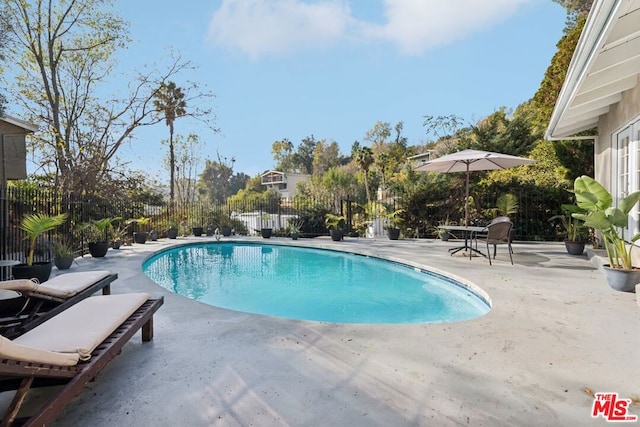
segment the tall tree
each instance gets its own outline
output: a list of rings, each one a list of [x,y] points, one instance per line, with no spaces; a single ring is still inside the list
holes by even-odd
[[[391,126],[389,122],[378,121],[374,124],[373,128],[367,131],[364,137],[364,141],[369,141],[372,149],[375,154],[378,151],[380,147],[386,144],[391,135]]]
[[[567,19],[565,28],[565,32],[571,31],[576,25],[580,19],[584,19],[588,14],[593,4],[594,0],[552,0],[559,4],[567,10]]]
[[[314,151],[318,143],[312,135],[304,138],[295,151],[293,143],[286,138],[280,141],[275,141],[272,145],[272,152],[276,165],[276,169],[283,172],[313,174],[314,158]]]
[[[541,83],[539,88],[526,107],[531,109],[533,113],[533,125],[536,132],[543,133],[548,125],[559,93],[563,84],[574,51],[585,24],[586,18],[581,15],[574,27],[567,31],[557,44],[557,51],[554,55]],[[584,174],[593,176],[594,164],[593,165],[594,151],[593,141],[554,141],[554,147],[558,158],[567,171],[567,179],[572,181],[576,177]],[[584,135],[593,135],[593,130],[583,132]]]
[[[294,147],[292,142],[286,138],[279,141],[275,141],[272,145],[272,150],[271,150],[275,163],[275,169],[279,171],[291,173],[295,172],[294,169],[294,164],[293,153]]]
[[[202,166],[201,161],[203,144],[200,140],[199,136],[195,134],[189,134],[185,139],[181,134],[176,134],[174,139],[175,157],[175,200],[181,205],[194,202],[196,198],[196,183],[199,172]],[[170,156],[168,152],[165,161],[168,168],[170,165]],[[170,141],[164,140],[161,142],[168,145]]]
[[[206,196],[210,202],[224,203],[229,195],[228,189],[229,189],[231,177],[233,176],[233,169],[235,162],[235,157],[228,158],[222,156],[217,151],[217,160],[214,161],[207,159],[204,169],[199,179],[199,185],[202,194],[206,194]]]
[[[173,136],[174,134],[174,123],[176,119],[185,115],[187,105],[184,94],[181,88],[176,85],[172,80],[161,84],[159,89],[154,95],[154,106],[157,112],[161,113],[164,117],[166,124],[169,128],[170,137],[169,142],[169,157],[170,179],[170,200],[174,202],[175,194],[175,157]]]
[[[303,138],[299,145],[295,154],[295,160],[297,172],[305,174],[313,174],[313,167],[314,155],[315,149],[318,143],[315,139],[313,135]]]
[[[356,164],[362,171],[364,178],[367,203],[370,203],[371,201],[368,178],[369,171],[374,162],[374,159],[372,151],[368,146],[362,146],[355,151],[354,156],[354,161]]]
[[[473,149],[491,151],[520,156],[527,155],[535,145],[538,140],[542,137],[542,133],[536,133],[532,124],[532,114],[526,109],[519,110],[518,114],[511,116],[508,114],[506,108],[502,107],[493,113],[469,128],[469,132],[465,136],[466,146]]]
[[[129,79],[128,93],[99,98],[100,89],[114,72],[113,54],[128,42],[128,24],[111,11],[112,0],[5,0],[5,7],[10,20],[12,41],[9,51],[17,76],[13,83],[15,104],[21,105],[27,119],[40,124],[43,131],[35,134],[30,140],[41,164],[41,168],[55,177],[55,185],[64,191],[89,192],[101,191],[101,182],[112,174],[111,164],[121,146],[131,138],[138,127],[156,124],[162,119],[154,111],[152,100],[161,84],[191,65],[174,57],[165,72],[148,71]],[[200,110],[202,117],[212,117],[210,110]],[[213,95],[200,93],[194,97],[209,97]]]
[[[8,38],[10,34],[10,29],[9,16],[8,11],[4,8],[0,7],[0,77],[4,71],[4,67],[3,65],[6,59],[5,53],[8,45]],[[0,117],[4,116],[6,100],[6,97],[4,93],[4,87],[0,91]]]
[[[336,141],[332,141],[331,143],[327,143],[326,140],[320,140],[317,144],[314,151],[313,168],[313,174],[321,174],[325,172],[329,169],[340,165],[341,159],[339,147]]]

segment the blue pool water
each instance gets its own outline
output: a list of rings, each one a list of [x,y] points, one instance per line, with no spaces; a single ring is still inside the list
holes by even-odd
[[[245,312],[297,319],[343,323],[430,323],[469,320],[486,314],[490,309],[487,302],[461,284],[442,276],[417,270],[394,262],[335,251],[284,246],[246,243],[211,243],[177,247],[158,254],[147,260],[143,266],[145,274],[160,285],[178,294],[215,306]]]

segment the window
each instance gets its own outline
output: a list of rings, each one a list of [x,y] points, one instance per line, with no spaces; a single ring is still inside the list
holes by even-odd
[[[614,140],[614,147],[616,155],[614,159],[614,164],[612,170],[613,174],[612,178],[614,202],[618,206],[620,199],[634,192],[640,190],[640,120],[638,120],[615,135]],[[640,232],[640,205],[636,205],[630,214],[629,218],[628,227],[625,233],[625,237],[628,241],[635,234]]]

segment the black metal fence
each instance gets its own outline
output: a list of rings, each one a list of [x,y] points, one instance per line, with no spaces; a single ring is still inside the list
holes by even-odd
[[[118,237],[130,242],[134,232],[155,230],[160,238],[165,237],[167,229],[178,226],[180,234],[192,234],[192,227],[202,227],[206,233],[213,234],[215,229],[225,226],[233,228],[238,235],[257,234],[262,227],[272,228],[276,236],[286,236],[289,220],[296,219],[302,223],[302,237],[312,237],[329,234],[325,222],[325,213],[344,215],[348,235],[362,235],[371,218],[370,212],[390,212],[403,208],[401,229],[405,237],[434,238],[433,229],[444,220],[457,221],[464,217],[463,204],[459,198],[447,198],[410,194],[388,194],[376,203],[380,208],[365,207],[366,203],[348,198],[333,197],[321,198],[300,197],[293,200],[276,200],[215,204],[204,202],[181,204],[166,202],[159,206],[115,200],[105,197],[88,197],[43,190],[7,187],[0,189],[0,259],[23,259],[29,247],[24,233],[19,227],[24,214],[37,213],[52,215],[65,212],[68,216],[65,224],[39,238],[36,260],[46,260],[52,257],[51,241],[63,239],[72,243],[77,255],[86,253],[87,236],[80,225],[91,220],[106,218],[118,218],[107,236],[110,240]],[[558,240],[558,228],[548,220],[552,215],[557,214],[561,203],[567,202],[564,190],[554,194],[524,189],[516,193],[520,208],[513,217],[517,240]],[[472,207],[471,224],[481,224],[489,221],[478,206],[494,206],[498,195],[488,195],[474,201]],[[126,221],[142,217],[151,218],[147,224]]]

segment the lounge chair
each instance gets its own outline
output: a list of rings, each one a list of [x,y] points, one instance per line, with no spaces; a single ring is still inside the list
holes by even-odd
[[[101,290],[104,296],[110,294],[110,287],[112,282],[117,279],[118,275],[105,270],[90,271],[59,274],[41,285],[35,281],[27,279],[0,281],[0,291],[14,291],[19,299],[19,309],[17,303],[7,303],[7,307],[3,309],[0,321],[0,333],[7,338],[15,338],[65,310],[75,304]]]
[[[163,298],[151,299],[145,292],[91,297],[83,300],[28,332],[13,340],[0,337],[0,391],[16,390],[14,397],[3,417],[2,425],[10,426],[14,424],[29,426],[49,424],[73,398],[80,394],[85,385],[96,377],[121,350],[137,331],[142,329],[142,342],[150,341],[153,337],[153,315],[163,303]],[[19,412],[30,388],[63,385],[55,390],[50,398],[26,417]]]

